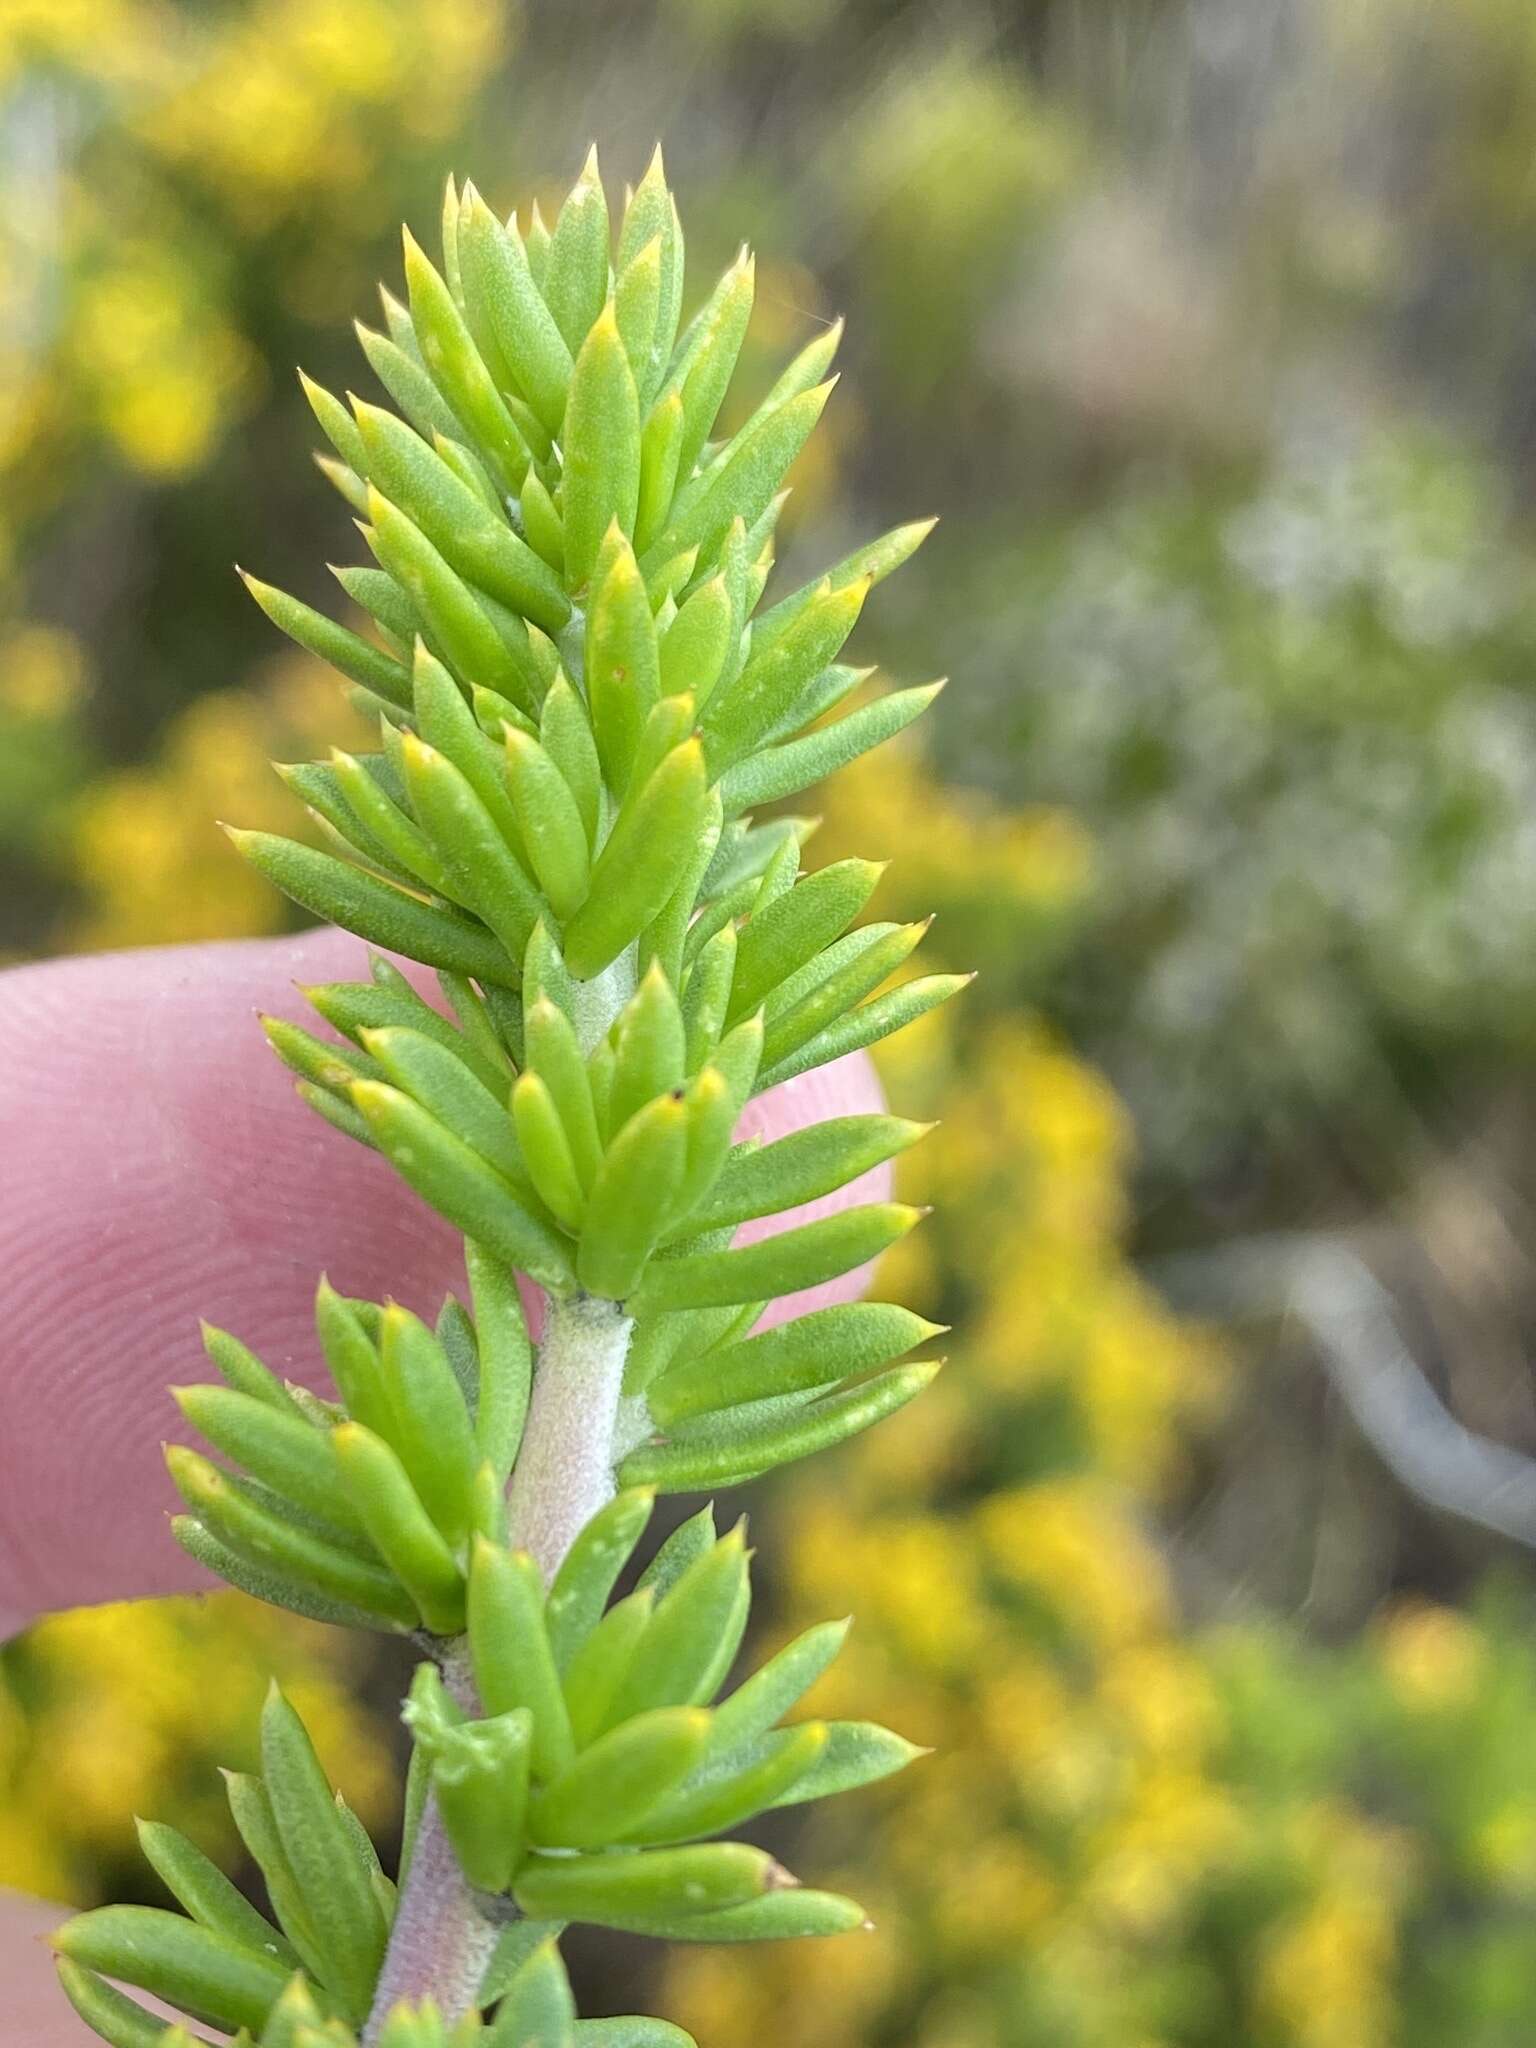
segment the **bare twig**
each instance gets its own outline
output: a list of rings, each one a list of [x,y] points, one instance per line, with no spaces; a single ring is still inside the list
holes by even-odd
[[[1311,1332],[1329,1377],[1358,1427],[1399,1480],[1426,1503],[1507,1538],[1536,1549],[1536,1460],[1464,1427],[1442,1402],[1401,1338],[1392,1296],[1359,1254],[1336,1237],[1298,1236],[1251,1241],[1222,1254],[1170,1263],[1164,1272],[1173,1292],[1189,1291],[1262,1313],[1285,1311],[1299,1319]]]

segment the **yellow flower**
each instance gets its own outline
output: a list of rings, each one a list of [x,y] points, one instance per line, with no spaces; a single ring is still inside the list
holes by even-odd
[[[0,1673],[0,1884],[88,1904],[133,1853],[133,1815],[171,1819],[211,1853],[233,1861],[240,1849],[219,1790],[216,1766],[256,1767],[256,1725],[267,1685],[274,1670],[305,1716],[327,1768],[365,1822],[388,1823],[397,1799],[390,1742],[371,1716],[350,1697],[345,1675],[362,1646],[234,1594],[202,1599],[123,1604],[53,1616],[4,1651]]]
[[[175,475],[195,466],[205,458],[228,414],[249,391],[254,364],[246,345],[207,305],[201,285],[169,249],[129,243],[115,250],[110,265],[88,276],[81,285],[68,338],[69,365],[82,390],[82,401],[133,464],[153,474]]]
[[[948,1839],[950,1846],[938,1856],[931,1872],[933,1917],[937,1938],[949,1949],[974,1955],[1011,1947],[1034,1938],[1059,1904],[1059,1887],[1047,1864],[1018,1837],[989,1831],[977,1836],[974,1814],[970,1829]]]
[[[1486,1669],[1486,1645],[1477,1627],[1464,1616],[1447,1607],[1414,1601],[1396,1606],[1376,1624],[1375,1647],[1389,1684],[1404,1704],[1424,1710],[1448,1710],[1465,1704],[1473,1695]]]
[[[212,187],[248,229],[263,231],[291,212],[310,212],[317,192],[365,188],[382,155],[405,132],[429,139],[452,125],[472,89],[482,81],[505,38],[510,10],[495,0],[445,0],[428,10],[401,0],[259,0],[227,33],[188,39],[177,84],[142,112],[137,129],[149,147]]]
[[[1366,1894],[1325,1898],[1282,1923],[1261,1950],[1255,1997],[1260,2011],[1297,2048],[1386,2048],[1392,2029],[1389,1972],[1396,1953],[1395,1928],[1390,1908]]]
[[[1137,1643],[1112,1655],[1103,1665],[1100,1683],[1104,1706],[1118,1718],[1143,1754],[1163,1764],[1198,1762],[1207,1755],[1219,1730],[1218,1706],[1208,1678],[1193,1654],[1170,1641]]]
[[[1499,1890],[1527,1899],[1536,1891],[1536,1813],[1528,1802],[1510,1801],[1477,1827],[1471,1845],[1474,1862]]]
[[[85,948],[219,938],[280,929],[284,906],[220,833],[213,820],[234,817],[254,827],[304,835],[310,828],[304,814],[271,769],[270,760],[307,751],[322,715],[335,737],[339,707],[331,673],[306,656],[282,656],[269,668],[264,689],[215,693],[199,700],[177,721],[160,764],[118,773],[97,783],[76,812],[73,837],[74,863],[92,903],[73,938]],[[360,720],[337,744],[361,744],[366,732]]]
[[[1112,1490],[1099,1480],[1088,1476],[1061,1478],[996,1494],[982,1504],[977,1519],[990,1561],[1002,1576],[1048,1600],[1064,1624],[1089,1641],[1113,1647],[1132,1642],[1171,1622],[1170,1593],[1164,1568],[1153,1549],[1125,1519]]]
[[[64,629],[31,623],[17,627],[0,641],[0,711],[28,721],[55,720],[75,708],[83,691],[85,679],[85,655],[79,639]]]

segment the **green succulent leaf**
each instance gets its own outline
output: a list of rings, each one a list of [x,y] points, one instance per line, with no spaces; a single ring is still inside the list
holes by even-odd
[[[575,795],[553,759],[538,742],[509,727],[506,736],[507,774],[522,831],[536,877],[559,919],[567,918],[585,900],[590,869],[588,831]]]
[[[594,1293],[622,1300],[636,1287],[681,1188],[687,1161],[689,1118],[687,1104],[671,1092],[652,1099],[625,1122],[605,1152],[585,1214],[576,1266],[581,1284]]]
[[[866,579],[838,591],[824,584],[798,618],[776,639],[754,652],[734,684],[711,697],[703,723],[711,766],[718,772],[736,765],[773,733],[807,686],[832,664],[858,619],[870,586]]]
[[[411,700],[409,674],[404,665],[307,605],[241,571],[246,587],[275,625],[299,645],[324,660],[343,675],[373,691],[390,702],[408,708]]]
[[[376,956],[374,966],[376,975],[382,972],[392,977],[387,981],[311,985],[302,991],[323,1018],[360,1045],[364,1030],[401,1027],[430,1038],[463,1062],[493,1094],[503,1094],[511,1082],[511,1064],[503,1050],[497,1059],[466,1038],[451,1022],[429,1006],[392,966]]]
[[[526,1837],[533,1719],[526,1707],[474,1721],[448,1713],[441,1678],[433,1665],[420,1666],[404,1715],[418,1745],[429,1757],[433,1790],[457,1858],[471,1884],[494,1895],[506,1891],[522,1858]]]
[[[427,440],[437,432],[456,432],[460,424],[423,364],[408,313],[402,322],[393,322],[402,339],[384,335],[358,321],[354,332],[372,369],[405,418]],[[362,462],[354,466],[360,475],[367,476],[366,450]],[[408,338],[410,347],[401,344]]]
[[[341,1814],[303,1723],[274,1683],[263,1712],[261,1729],[263,1772],[277,1829],[309,1923],[326,1956],[326,1983],[342,2001],[348,2017],[360,2022],[368,2013],[388,1931],[368,1863]],[[255,2017],[234,2015],[239,2023],[257,2025]]]
[[[604,1924],[621,1925],[628,1931],[674,1941],[697,1942],[743,1942],[827,1936],[854,1932],[870,1925],[862,1906],[841,1895],[797,1888],[768,1890],[764,1895],[719,1910],[697,1914],[638,1916]]]
[[[709,1745],[711,1717],[699,1707],[668,1707],[639,1713],[621,1722],[581,1752],[535,1799],[531,1817],[533,1839],[542,1846],[596,1850],[625,1840],[686,1779]]]
[[[404,592],[422,621],[423,633],[459,675],[515,697],[523,686],[524,669],[499,633],[485,605],[418,527],[375,488],[369,488],[366,538],[379,563]]]
[[[655,1590],[645,1587],[626,1597],[610,1608],[572,1655],[564,1675],[564,1688],[576,1746],[585,1747],[616,1721],[611,1708],[646,1634],[655,1606]]]
[[[544,1588],[536,1564],[526,1552],[511,1553],[478,1539],[473,1545],[469,1581],[469,1637],[477,1688],[488,1712],[502,1715],[526,1708],[532,1718],[532,1761],[541,1779],[557,1774],[575,1755],[571,1724],[544,1612]],[[557,1911],[536,1917],[562,1917]]]
[[[97,1972],[85,1968],[61,1955],[58,1968],[61,1989],[79,2018],[112,2048],[165,2048],[168,2032],[165,2022],[105,1981]]]
[[[381,1375],[395,1420],[395,1443],[434,1522],[452,1544],[461,1541],[470,1524],[472,1491],[479,1460],[471,1419],[456,1375],[439,1340],[421,1320],[394,1302],[382,1309],[379,1327],[379,1352]]]
[[[941,681],[926,686],[893,692],[806,736],[755,753],[725,775],[722,794],[727,812],[733,814],[784,799],[822,781],[842,767],[900,733],[927,710],[944,686]]]
[[[463,1628],[465,1605],[463,1578],[453,1553],[418,1494],[402,1460],[389,1443],[358,1422],[341,1425],[334,1434],[335,1456],[342,1486],[370,1536],[376,1551],[411,1599],[424,1625],[436,1634],[453,1635]]]
[[[173,1480],[194,1521],[216,1541],[264,1573],[309,1587],[325,1598],[399,1626],[411,1627],[416,1621],[415,1607],[388,1571],[293,1520],[246,1485],[186,1448],[169,1446],[165,1457]]]
[[[535,1920],[519,1918],[513,1920],[503,1929],[480,1986],[479,2003],[487,2008],[503,1998],[518,1972],[544,1943],[557,1938],[563,1931],[565,1923],[559,1920]]]
[[[532,274],[525,245],[515,226],[503,227],[475,193],[461,231],[460,244],[466,284],[483,305],[489,326],[530,407],[549,435],[560,433],[574,361],[556,319]]]
[[[586,621],[585,678],[597,750],[609,788],[621,797],[627,792],[642,729],[660,694],[660,658],[650,596],[627,539],[616,533],[600,575],[595,578]]]
[[[225,1773],[225,1789],[231,1815],[240,1836],[262,1876],[277,1919],[316,1987],[323,1985],[329,1962],[306,1907],[301,1889],[278,1828],[272,1800],[262,1778],[240,1773]]]
[[[328,854],[273,835],[230,829],[229,837],[247,860],[300,906],[385,948],[432,965],[494,981],[515,981],[516,967],[488,930],[450,909],[440,908]]]
[[[600,314],[607,295],[610,253],[610,218],[595,147],[590,151],[579,177],[562,206],[552,238],[542,295],[570,352],[576,350]]]
[[[308,2048],[308,2044],[317,2037],[323,2040],[327,2023],[324,2013],[316,2003],[310,1986],[300,1977],[295,1977],[289,1984],[275,2005],[261,2038],[261,2048]]]
[[[650,1519],[655,1495],[647,1488],[633,1488],[617,1494],[589,1520],[573,1542],[556,1575],[547,1600],[546,1625],[557,1668],[564,1672],[578,1647],[598,1624],[619,1576],[630,1559]]]
[[[578,2022],[576,2033],[577,2048],[697,2048],[692,2038],[682,2029],[660,2020],[636,2016]]]
[[[531,451],[482,357],[447,284],[406,229],[404,237],[405,269],[412,321],[427,368],[435,384],[496,467],[504,488],[510,488],[525,466]],[[457,251],[460,263],[479,252],[472,212],[467,246]]]
[[[170,1530],[179,1547],[199,1566],[252,1597],[313,1620],[342,1627],[402,1632],[414,1625],[409,1599],[393,1600],[390,1612],[383,1613],[334,1597],[305,1578],[301,1578],[227,1547],[191,1514],[173,1515]]]
[[[513,1467],[521,1440],[531,1393],[533,1354],[525,1313],[512,1271],[507,1263],[470,1238],[466,1245],[466,1261],[474,1309],[478,1387],[474,1424],[477,1453],[503,1480]]]
[[[971,982],[972,975],[940,974],[912,980],[842,1015],[799,1046],[766,1066],[761,1082],[764,1088],[775,1086],[802,1073],[878,1043],[960,993]]]
[[[837,1445],[903,1406],[929,1385],[939,1369],[938,1364],[916,1364],[895,1369],[844,1391],[795,1409],[785,1417],[718,1429],[643,1445],[622,1460],[618,1474],[625,1485],[644,1484],[666,1492],[693,1491],[746,1482],[777,1466]]]
[[[414,1099],[448,1129],[456,1132],[527,1200],[533,1189],[511,1120],[502,1101],[488,1089],[465,1060],[438,1041],[408,1027],[388,1026],[363,1030],[362,1040],[372,1058],[373,1074],[353,1077],[382,1079]]]
[[[259,2032],[291,1973],[279,1960],[175,1915],[150,1908],[117,1906],[97,1909],[68,1922],[53,1938],[56,1951],[79,1971],[109,1977],[177,2005],[192,2016],[229,2029],[245,2026]]]
[[[573,1276],[563,1242],[518,1199],[517,1190],[454,1133],[401,1091],[371,1082],[357,1082],[352,1089],[353,1100],[380,1147],[410,1185],[460,1229],[544,1285],[563,1292]]]
[[[137,1839],[142,1854],[180,1906],[198,1925],[238,1945],[269,1953],[291,1970],[299,1968],[299,1959],[284,1936],[269,1923],[204,1853],[175,1829],[160,1823],[137,1821]]]
[[[382,409],[354,400],[354,413],[368,456],[368,476],[380,493],[412,520],[453,569],[471,585],[548,632],[558,632],[570,616],[569,599],[548,565],[512,531],[415,431]]]
[[[784,1878],[776,1862],[763,1851],[740,1844],[713,1844],[696,1847],[562,1857],[533,1856],[520,1871],[514,1894],[520,1907],[534,1916],[579,1919],[616,1928],[639,1927],[663,1918],[691,1919],[756,1900]]]
[[[766,1735],[743,1751],[720,1753],[717,1733],[701,1766],[670,1797],[644,1816],[644,1838],[653,1843],[681,1842],[717,1834],[747,1822],[772,1807],[786,1802],[816,1769],[827,1746],[828,1730],[824,1723],[810,1721],[797,1728]]]
[[[748,1602],[748,1558],[743,1521],[700,1555],[669,1588],[657,1595],[656,1603],[607,1713],[611,1724],[658,1707],[699,1704],[712,1698],[739,1644]]]
[[[862,1722],[835,1722],[828,1724],[826,1745],[806,1773],[775,1798],[774,1805],[798,1804],[857,1789],[895,1774],[929,1752],[877,1724]]]
[[[608,966],[666,906],[691,853],[696,850],[707,812],[708,788],[702,746],[692,738],[675,748],[619,811],[611,835],[593,867],[588,898],[566,927],[563,948],[572,973],[588,980]]]
[[[793,1294],[833,1279],[879,1256],[920,1221],[923,1212],[901,1203],[879,1203],[851,1209],[788,1229],[749,1246],[688,1253],[651,1263],[632,1304],[633,1312],[724,1305]]]
[[[580,1229],[587,1199],[571,1144],[554,1097],[540,1074],[529,1070],[520,1076],[512,1094],[512,1110],[519,1141],[540,1198],[560,1221],[572,1232]]]
[[[563,512],[567,582],[578,593],[587,587],[610,525],[632,537],[638,508],[641,458],[639,397],[614,306],[610,303],[592,326],[576,358],[565,409],[563,443],[565,458]]]
[[[486,2048],[573,2048],[577,2039],[575,2005],[555,1941],[547,1940],[532,1952],[513,1978],[486,2041]]]
[[[704,549],[718,545],[735,519],[741,519],[748,529],[768,511],[788,471],[820,417],[833,387],[830,382],[792,396],[747,424],[712,467],[679,494],[664,534],[650,552],[661,558],[694,544]]]
[[[689,1357],[662,1374],[646,1395],[650,1410],[657,1423],[668,1428],[716,1411],[786,1395],[815,1392],[895,1359],[940,1332],[940,1327],[893,1303],[852,1303],[814,1311],[754,1336]]]
[[[229,1388],[203,1385],[171,1389],[183,1416],[215,1447],[243,1467],[250,1475],[302,1507],[344,1536],[360,1527],[357,1517],[337,1491],[335,1459],[326,1432],[295,1415],[286,1415],[255,1398]]]
[[[688,1569],[705,1555],[719,1540],[712,1501],[672,1531],[640,1576],[636,1589],[652,1591],[658,1600],[668,1592]]]
[[[929,1127],[886,1115],[828,1119],[762,1148],[739,1152],[715,1177],[708,1196],[690,1216],[691,1229],[712,1230],[792,1209],[831,1193],[902,1153],[924,1135]]]

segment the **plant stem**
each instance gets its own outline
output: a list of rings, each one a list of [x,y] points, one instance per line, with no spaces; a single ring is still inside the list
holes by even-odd
[[[580,1529],[612,1494],[615,1426],[632,1324],[615,1302],[581,1296],[550,1304],[527,1423],[509,1495],[510,1542],[531,1552],[548,1582]],[[363,2042],[372,2044],[397,2001],[432,1998],[450,2025],[477,2008],[477,1993],[501,1931],[478,1904],[457,1863],[433,1799],[428,1797]],[[444,1659],[444,1681],[466,1711],[478,1712],[466,1645],[461,1640]]]
[[[476,1995],[498,1940],[498,1928],[480,1911],[460,1869],[433,1795],[429,1795],[423,1810],[363,2042],[375,2043],[388,2013],[401,2001],[418,2003],[430,1997],[448,2019],[455,2020],[476,2007]],[[448,1646],[443,1658],[443,1681],[457,1702],[469,1712],[479,1711],[466,1641],[462,1638]]]
[[[632,1325],[617,1303],[589,1296],[551,1304],[522,1447],[513,1473],[509,1498],[510,1541],[533,1555],[548,1583],[581,1528],[613,1494],[614,1433]]]

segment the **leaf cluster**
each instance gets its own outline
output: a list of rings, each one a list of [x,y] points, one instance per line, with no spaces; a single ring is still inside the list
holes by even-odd
[[[473,2012],[449,2025],[433,2001],[398,2005],[382,2020],[376,2048],[695,2048],[691,2035],[665,2021],[639,2016],[580,2021],[555,1935],[527,1922],[511,1930],[496,1985],[496,2012],[489,2020]],[[66,1958],[60,1968],[66,1992],[79,2015],[113,2048],[213,2048],[205,2036],[180,2023],[166,2026],[97,1973]],[[241,2024],[232,2036],[231,2048],[358,2048],[359,2032],[331,2009],[332,2001],[299,1972],[287,1980],[256,2029]],[[72,1938],[80,1949],[120,1957],[141,1977],[195,1984],[217,2012],[235,2002],[228,1990],[206,1990],[193,1962],[175,1963],[173,1935],[130,1931],[122,1909],[108,1909]],[[226,1986],[234,1973],[226,1958]]]
[[[910,975],[926,924],[860,923],[883,870],[859,858],[801,872],[810,820],[755,815],[910,724],[938,686],[850,703],[867,675],[840,658],[871,586],[909,556],[928,528],[902,527],[762,610],[787,473],[826,403],[836,328],[812,339],[733,434],[712,438],[752,310],[753,265],[743,253],[684,325],[684,236],[657,156],[613,231],[594,156],[550,228],[498,219],[473,187],[447,189],[440,268],[406,235],[406,300],[384,293],[385,331],[359,330],[365,356],[397,410],[304,386],[333,451],[320,465],[355,510],[371,562],[335,572],[375,629],[369,639],[253,578],[249,587],[280,628],[338,669],[378,729],[378,748],[284,769],[327,844],[235,832],[250,861],[302,906],[371,942],[369,978],[306,991],[330,1037],[269,1017],[265,1031],[307,1101],[338,1130],[373,1149],[465,1238],[469,1288],[429,1325],[397,1303],[352,1300],[321,1282],[315,1315],[336,1398],[284,1382],[230,1333],[204,1332],[220,1384],[176,1389],[183,1413],[217,1455],[172,1447],[180,1543],[234,1585],[313,1617],[414,1635],[428,1651],[404,1711],[414,1740],[410,1814],[443,1829],[482,1922],[509,1925],[479,1994],[496,2018],[374,2007],[397,1895],[279,1694],[263,1717],[264,1777],[228,1780],[233,1817],[266,1882],[272,1917],[261,1916],[179,1835],[146,1828],[145,1851],[185,1915],[118,1907],[77,1919],[59,1938],[68,1995],[114,2048],[187,2048],[108,1979],[163,1999],[255,2048],[349,2048],[361,2026],[385,2048],[664,2043],[685,2038],[654,2021],[577,2022],[552,1937],[571,1920],[686,1941],[826,1934],[861,1924],[858,1905],[801,1887],[763,1850],[714,1838],[768,1810],[873,1782],[916,1753],[871,1723],[780,1725],[838,1650],[842,1626],[812,1628],[716,1706],[750,1614],[744,1530],[718,1535],[710,1508],[680,1526],[629,1594],[612,1597],[661,1491],[708,1491],[844,1440],[913,1397],[938,1368],[900,1360],[936,1330],[902,1308],[854,1303],[754,1335],[769,1301],[846,1275],[901,1238],[921,1213],[897,1202],[863,1203],[738,1244],[737,1230],[835,1195],[924,1135],[894,1115],[840,1116],[765,1144],[736,1136],[754,1094],[879,1040],[956,992],[961,977]],[[516,1276],[536,1282],[563,1330],[592,1319],[619,1342],[587,1518],[549,1582],[508,1521],[541,1388],[570,1362],[531,1343]],[[440,1005],[389,954],[435,973]]]
[[[502,2006],[485,2048],[526,2039],[505,2016],[533,1997],[560,2002],[551,1961],[520,1961],[528,1941],[579,1921],[672,1940],[755,1941],[850,1931],[865,1917],[853,1900],[804,1888],[763,1849],[711,1839],[767,1811],[867,1785],[900,1769],[919,1752],[875,1723],[782,1722],[838,1654],[847,1623],[814,1626],[711,1706],[738,1653],[751,1611],[744,1527],[717,1536],[710,1508],[678,1527],[625,1597],[611,1596],[649,1521],[654,1495],[633,1488],[620,1493],[584,1528],[548,1590],[528,1553],[476,1536],[469,1576],[467,1642],[473,1711],[434,1661],[420,1665],[404,1712],[415,1746],[401,1884],[427,1797],[433,1797],[466,1878],[513,1936],[490,1965],[481,2002]],[[165,1825],[140,1824],[143,1854],[183,1911],[113,1906],[77,1918],[57,1936],[66,1991],[79,2012],[115,2048],[161,2043],[159,2027],[117,1983],[174,2002],[191,2017],[275,2047],[340,2048],[367,2016],[398,1899],[363,1829],[328,1782],[298,1715],[274,1686],[262,1717],[262,1776],[227,1773],[226,1792],[237,1829],[268,1890],[270,1918],[251,1905],[188,1839]],[[420,2015],[396,2020],[401,2043],[462,2045]]]
[[[369,641],[266,584],[251,588],[280,627],[339,667],[378,724],[379,750],[285,769],[334,850],[253,833],[234,836],[259,869],[310,910],[439,972],[453,1027],[382,959],[372,981],[310,992],[343,1044],[273,1020],[269,1035],[319,1112],[387,1157],[453,1223],[558,1296],[584,1290],[645,1313],[746,1302],[830,1278],[872,1256],[914,1220],[902,1211],[873,1210],[750,1252],[709,1241],[729,1224],[786,1209],[843,1184],[905,1141],[901,1130],[863,1125],[750,1163],[732,1155],[732,1131],[751,1094],[881,1038],[955,991],[957,976],[905,978],[924,925],[858,924],[882,870],[860,859],[801,875],[805,823],[752,816],[899,730],[931,702],[933,688],[887,695],[827,722],[866,678],[838,658],[871,586],[911,554],[927,527],[902,527],[760,613],[786,475],[825,402],[835,328],[811,341],[734,435],[710,440],[752,310],[753,264],[739,258],[682,331],[683,235],[657,159],[623,211],[616,247],[593,160],[547,234],[498,220],[472,186],[446,195],[441,270],[406,237],[407,303],[385,294],[388,336],[363,330],[364,351],[400,412],[305,386],[335,453],[322,465],[357,507],[374,564],[337,573],[378,631]]]
[[[709,1507],[675,1530],[630,1593],[610,1605],[610,1596],[651,1514],[650,1490],[630,1488],[599,1511],[576,1540],[548,1591],[529,1554],[479,1542],[470,1570],[468,1644],[480,1712],[464,1712],[432,1663],[420,1667],[406,1715],[459,1862],[477,1890],[510,1898],[525,1918],[575,1920],[676,1939],[754,1939],[838,1931],[863,1919],[849,1902],[805,1891],[762,1850],[708,1840],[769,1810],[857,1787],[896,1771],[917,1752],[887,1731],[861,1723],[778,1725],[835,1657],[847,1624],[828,1624],[806,1632],[714,1708],[710,1706],[739,1652],[751,1607],[744,1525],[717,1536]]]
[[[475,1547],[507,1544],[506,1485],[522,1440],[533,1375],[533,1352],[517,1288],[504,1266],[472,1240],[467,1247],[474,1315],[449,1296],[434,1329],[399,1305],[345,1298],[321,1280],[316,1325],[340,1398],[327,1401],[280,1379],[228,1332],[205,1329],[206,1349],[223,1382],[175,1389],[182,1412],[235,1470],[187,1446],[168,1446],[166,1458],[184,1507],[171,1528],[187,1553],[240,1589],[317,1620],[448,1640],[467,1626]],[[847,1439],[912,1399],[939,1370],[936,1361],[893,1363],[939,1328],[896,1304],[852,1303],[815,1311],[789,1324],[751,1335],[763,1301],[649,1316],[638,1324],[628,1360],[632,1446],[618,1456],[616,1479],[650,1493],[698,1491],[738,1482]],[[704,1254],[730,1270],[730,1253]],[[849,1119],[885,1128],[897,1119]],[[800,1137],[834,1132],[824,1124]]]

